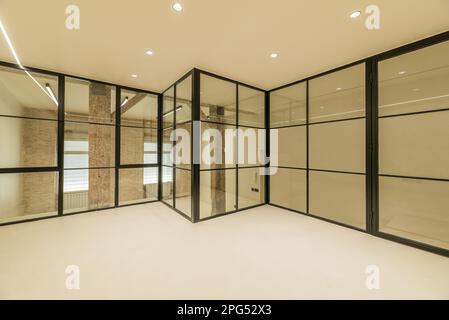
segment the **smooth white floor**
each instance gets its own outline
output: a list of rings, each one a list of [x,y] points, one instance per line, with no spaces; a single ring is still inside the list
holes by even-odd
[[[161,203],[153,203],[4,227],[0,227],[0,298],[48,299],[52,298],[123,299],[262,299],[399,298],[428,298],[449,299],[449,259],[294,213],[268,206],[253,209],[193,225]],[[377,265],[380,269],[380,290],[368,290],[365,285],[366,277],[365,270],[368,265]],[[80,290],[66,290],[66,265],[78,265],[80,269]]]

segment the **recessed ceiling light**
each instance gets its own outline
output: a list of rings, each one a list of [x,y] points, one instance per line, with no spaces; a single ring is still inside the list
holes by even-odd
[[[176,2],[177,3],[174,3],[172,7],[173,7],[173,9],[177,12],[181,12],[183,9],[182,5],[180,3]]]
[[[355,18],[359,17],[361,15],[361,11],[357,10],[358,11],[355,11],[350,14],[350,18],[354,19]]]
[[[325,109],[325,107],[324,106],[320,106],[320,109]]]
[[[269,56],[272,58],[277,58],[278,56],[278,54],[277,53],[273,53]]]
[[[153,55],[153,51],[149,50],[145,52],[147,55]]]
[[[132,74],[131,77],[133,78],[137,78],[137,74]]]
[[[407,72],[405,71],[401,71],[397,73],[400,75],[403,75]]]
[[[339,87],[335,89],[338,91],[343,90],[341,89],[343,88]]]
[[[415,88],[411,91],[417,92],[421,90],[419,88]]]

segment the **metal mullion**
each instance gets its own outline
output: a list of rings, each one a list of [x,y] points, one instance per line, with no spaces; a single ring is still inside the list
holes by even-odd
[[[121,92],[122,88],[118,85],[116,88],[116,114],[115,112],[116,119],[115,128],[116,132],[115,137],[115,178],[114,201],[114,206],[117,207],[119,206],[119,173],[121,153],[121,126],[120,128],[121,120]]]
[[[173,208],[176,208],[176,160],[177,162],[176,156],[176,152],[177,136],[175,135],[176,129],[176,122],[177,116],[176,107],[177,85],[174,85],[174,89],[173,110],[173,127],[172,135],[174,135],[173,148],[172,176],[173,186]]]
[[[270,124],[270,93],[266,91],[264,97],[265,107],[264,111],[265,113],[265,120],[264,118],[265,126],[265,159],[268,160],[265,164],[265,173],[264,177],[265,181],[265,204],[268,204],[270,201],[270,177],[269,173],[271,172],[270,165],[270,135],[271,131]]]
[[[157,149],[158,155],[157,153],[158,165],[158,200],[162,202],[162,169],[163,163],[162,165],[163,145],[163,135],[162,120],[163,96],[161,93],[158,97],[158,110],[157,114],[158,114],[157,122],[158,126],[157,131],[157,140],[158,142]]]
[[[306,87],[306,213],[309,214],[310,212],[310,162],[309,151],[310,147],[309,144],[309,140],[310,132],[309,134],[310,125],[309,121],[310,115],[309,93],[309,80],[305,81]]]
[[[371,159],[370,178],[369,178],[371,185],[371,209],[370,207],[371,221],[370,232],[377,234],[379,230],[379,157],[378,153],[379,147],[379,131],[378,104],[379,100],[378,85],[378,62],[376,59],[372,59],[371,66],[371,84],[370,88],[371,94],[371,111],[370,115],[371,137],[370,145],[371,149]]]
[[[236,127],[236,139],[235,150],[236,161],[235,165],[236,175],[235,183],[236,191],[236,195],[234,207],[238,212],[239,208],[239,203],[238,199],[239,193],[239,179],[238,175],[239,165],[238,166],[239,160],[239,155],[238,151],[239,147],[239,86],[236,82],[235,87],[235,92],[236,96],[235,100],[236,106],[236,117],[235,121]]]
[[[45,118],[36,117],[24,116],[10,115],[0,114],[0,118],[11,118],[18,119],[31,120],[50,121],[56,122],[60,121],[59,118],[59,99],[58,102],[58,118],[55,119]],[[59,83],[58,85],[58,97],[59,95]]]
[[[59,74],[58,79],[58,125],[57,148],[57,162],[59,174],[58,175],[58,215],[61,216],[63,215],[63,210],[64,206],[63,202],[64,188],[64,139],[65,130],[64,128],[65,124],[64,120],[65,114],[65,77]]]
[[[442,182],[449,182],[449,178],[436,178],[428,177],[410,176],[399,175],[387,174],[378,174],[379,177],[396,178],[402,179],[419,180],[433,181]]]
[[[193,139],[195,138],[199,138],[201,134],[200,129],[200,85],[201,87],[200,78],[200,73],[198,69],[194,69],[192,75],[192,79],[193,83],[192,88],[192,142],[191,140],[192,152],[191,154],[192,158],[192,172],[191,176],[192,180],[191,182],[192,204],[192,222],[198,222],[200,219],[200,163],[199,165],[201,155],[193,152],[197,151],[200,152],[200,139]],[[196,120],[197,125],[194,124]]]
[[[19,173],[48,172],[59,172],[60,168],[59,164],[58,166],[44,167],[24,167],[4,168],[0,168],[0,174],[15,173]]]

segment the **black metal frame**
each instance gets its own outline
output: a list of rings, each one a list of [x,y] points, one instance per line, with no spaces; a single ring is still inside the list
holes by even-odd
[[[120,165],[120,102],[120,91],[123,89],[146,93],[158,96],[156,92],[114,84],[106,82],[63,73],[40,69],[26,66],[22,69],[19,65],[7,62],[0,61],[0,66],[19,71],[26,70],[30,72],[50,76],[57,77],[58,85],[57,100],[58,98],[58,106],[57,119],[51,119],[35,117],[28,117],[4,115],[3,117],[36,120],[55,121],[58,123],[57,128],[57,165],[54,167],[30,167],[8,168],[0,168],[0,174],[11,173],[58,172],[58,177],[57,214],[40,217],[31,217],[18,220],[4,222],[0,222],[0,226],[3,226],[36,221],[96,211],[101,211],[118,207],[124,207],[132,205],[137,205],[159,201],[157,200],[144,201],[136,203],[119,205],[119,168],[142,167],[160,167],[159,156],[158,152],[158,163],[154,164],[140,165]],[[107,124],[95,122],[67,121],[69,123],[81,123],[87,125],[108,125],[115,128],[115,163],[114,167],[106,167],[115,170],[114,206],[99,208],[66,213],[63,213],[63,193],[64,170],[78,170],[84,168],[64,169],[64,131],[66,120],[65,119],[65,84],[67,78],[93,82],[114,87],[116,90],[115,104],[116,118],[116,124]],[[99,167],[94,167],[86,169],[107,169]],[[158,111],[158,119],[161,117]],[[158,138],[158,149],[160,140]],[[161,106],[157,105],[159,110]],[[160,184],[157,188],[160,189]]]
[[[385,239],[393,241],[444,256],[449,257],[449,250],[389,234],[379,231],[379,176],[393,176],[389,175],[379,174],[378,143],[378,137],[379,133],[378,122],[380,118],[392,117],[433,112],[448,111],[444,110],[423,111],[389,116],[378,116],[379,93],[378,74],[378,62],[417,50],[449,40],[449,30],[440,34],[409,44],[363,59],[294,82],[269,90],[268,93],[294,85],[305,81],[308,85],[309,81],[316,78],[364,63],[365,65],[365,98],[366,106],[365,117],[355,117],[352,119],[359,119],[366,118],[366,229],[364,230],[339,222],[310,214],[308,201],[309,195],[308,184],[308,175],[307,178],[307,212],[302,212],[292,209],[283,207],[269,202],[270,205],[316,218],[325,221]],[[301,126],[305,126],[313,125],[308,123],[309,116],[308,95],[308,89],[306,91],[307,111],[306,124],[292,125],[280,128]],[[449,179],[440,179],[420,177],[394,176],[401,178],[411,178],[429,180],[439,180],[449,181]],[[309,150],[308,139],[308,131],[307,134],[307,175],[309,171],[324,171],[309,168],[308,157]],[[312,124],[334,122],[339,120],[318,122]],[[345,119],[340,121],[352,120],[350,119]],[[271,129],[276,129],[279,127],[275,127]]]
[[[449,256],[449,250],[436,247],[384,233],[379,231],[379,186],[378,153],[378,123],[379,119],[378,112],[378,62],[449,40],[449,30],[437,35],[418,41],[363,59],[266,91],[213,73],[195,68],[191,70],[169,87],[175,86],[180,82],[192,74],[192,116],[190,121],[192,125],[192,134],[195,129],[193,125],[194,121],[200,121],[200,73],[236,84],[236,105],[238,118],[238,90],[239,84],[265,93],[265,118],[266,140],[266,154],[270,157],[270,93],[302,82],[306,82],[306,123],[282,127],[306,126],[306,160],[307,164],[306,168],[293,168],[306,170],[307,188],[307,208],[306,213],[276,205],[270,203],[270,177],[265,175],[265,203],[299,213],[342,226],[445,256]],[[309,92],[308,88],[310,80],[354,66],[365,63],[365,86],[366,92],[365,117],[355,117],[354,119],[364,118],[366,123],[366,172],[362,175],[366,175],[366,231],[358,228],[311,214],[309,208],[309,171],[323,171],[345,173],[351,173],[328,170],[313,169],[309,168],[309,126],[322,123],[351,120],[349,119],[309,123]],[[60,103],[58,112],[57,167],[0,168],[0,173],[41,172],[58,172],[58,215],[45,217],[33,218],[3,223],[1,225],[6,225],[46,219],[61,216],[67,216],[87,212],[104,210],[109,208],[102,208],[71,213],[62,215],[63,205],[63,182],[64,168],[63,164],[64,124],[64,111],[65,77],[96,82],[116,87],[116,110],[120,107],[120,89],[126,89],[158,95],[158,163],[150,166],[158,166],[159,171],[158,200],[164,202],[162,198],[162,145],[163,141],[162,100],[162,95],[165,91],[159,94],[155,92],[122,86],[106,82],[35,68],[25,67],[29,71],[58,77],[58,99]],[[191,147],[192,164],[191,169],[191,218],[187,216],[172,206],[167,205],[192,222],[204,221],[247,209],[238,209],[206,218],[200,219],[199,205],[200,199],[200,164],[194,164],[194,144],[199,142],[191,140]],[[118,188],[119,168],[130,167],[120,165],[120,119],[116,119],[116,155],[115,168],[116,172],[115,201],[115,207],[118,207]],[[0,61],[0,66],[16,69],[21,69],[18,65]],[[446,180],[421,177],[398,177],[431,180]],[[175,199],[176,171],[173,175],[174,191],[173,196]],[[176,125],[176,104],[174,100],[174,128]],[[238,202],[238,180],[237,189],[236,202]],[[237,118],[236,127],[240,126]],[[264,166],[269,169],[269,162]],[[417,112],[424,113],[429,111]]]

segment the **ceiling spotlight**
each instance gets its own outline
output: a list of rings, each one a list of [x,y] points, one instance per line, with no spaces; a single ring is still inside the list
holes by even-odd
[[[335,89],[338,91],[341,91],[342,89],[343,88],[339,87]]]
[[[128,102],[129,98],[128,97],[124,97],[126,98],[122,101],[121,106],[122,107]]]
[[[360,16],[361,15],[361,11],[357,10],[358,11],[355,11],[350,14],[350,18],[353,19],[354,19]]]
[[[277,53],[273,53],[269,56],[272,58],[277,58],[278,56],[278,54]]]
[[[405,71],[401,71],[397,73],[400,75],[403,75],[407,72]]]
[[[137,74],[132,74],[131,77],[133,78],[137,78]]]
[[[415,88],[411,91],[417,92],[421,90],[419,88]]]
[[[180,3],[176,2],[177,3],[174,3],[172,7],[173,7],[173,9],[177,12],[181,12],[183,9],[182,5]]]
[[[153,51],[149,50],[145,52],[147,55],[153,55]]]

